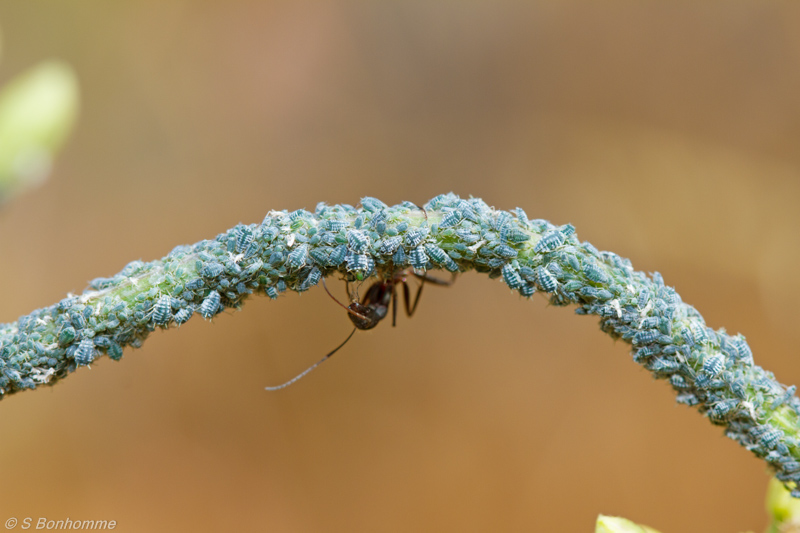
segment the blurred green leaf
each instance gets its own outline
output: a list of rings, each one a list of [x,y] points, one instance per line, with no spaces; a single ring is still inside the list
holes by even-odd
[[[767,490],[766,502],[766,509],[771,521],[769,528],[767,530],[768,533],[796,533],[800,532],[800,499],[793,498],[781,482],[774,478],[771,479]]]
[[[631,521],[624,518],[599,515],[597,520],[595,533],[659,533],[655,530],[646,526],[638,525]]]
[[[78,80],[71,67],[59,61],[47,61],[36,66],[12,80],[0,92],[0,201],[42,182],[49,173],[53,159],[72,129],[78,112]]]

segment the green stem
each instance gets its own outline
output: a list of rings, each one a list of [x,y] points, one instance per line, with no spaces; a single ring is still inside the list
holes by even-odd
[[[306,291],[325,277],[338,272],[349,280],[386,279],[405,269],[442,269],[454,272],[474,270],[502,280],[525,298],[544,291],[554,305],[577,305],[576,313],[599,315],[602,330],[633,345],[633,359],[675,388],[678,402],[697,407],[713,424],[725,427],[725,434],[766,460],[790,489],[800,480],[800,401],[770,373],[755,365],[745,338],[710,329],[695,308],[682,302],[675,290],[665,285],[659,273],[650,276],[634,271],[628,260],[579,241],[571,225],[557,227],[544,220],[529,220],[521,208],[511,212],[495,210],[479,199],[464,200],[451,194],[436,196],[421,209],[410,202],[390,207],[373,198],[363,198],[362,207],[318,205],[316,211],[270,212],[261,224],[239,225],[213,239],[175,248],[166,258],[148,263],[132,262],[113,278],[96,278],[86,291],[0,327],[0,396],[56,382],[105,354],[120,360],[125,346],[139,347],[153,329],[179,326],[197,314],[209,319],[226,308],[238,308],[251,293],[265,293],[273,299],[285,290]]]

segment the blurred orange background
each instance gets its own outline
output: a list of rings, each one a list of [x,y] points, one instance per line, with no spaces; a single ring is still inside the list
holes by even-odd
[[[800,231],[800,7],[770,2],[707,3],[395,2],[47,2],[1,3],[2,82],[46,57],[63,58],[77,69],[83,94],[79,124],[48,183],[0,210],[1,323],[83,290],[94,277],[113,275],[131,260],[160,258],[176,246],[212,237],[239,222],[259,222],[270,209],[312,209],[319,201],[356,204],[366,194],[392,204],[406,199],[420,204],[442,192],[479,196],[498,208],[523,207],[531,217],[576,225],[580,238],[629,258],[638,270],[662,272],[667,283],[704,314],[709,326],[746,334],[758,362],[787,384],[800,382],[798,343]],[[117,520],[117,531],[422,532],[445,531],[592,531],[597,513],[621,515],[669,532],[762,530],[766,466],[692,410],[675,404],[672,390],[632,362],[626,346],[600,333],[596,318],[574,316],[571,309],[549,307],[541,296],[525,302],[500,282],[469,272],[451,288],[427,287],[415,317],[360,333],[332,359],[300,383],[277,393],[262,390],[292,377],[341,342],[351,329],[346,314],[319,289],[270,301],[262,296],[209,322],[197,317],[179,330],[154,333],[141,350],[128,350],[120,364],[105,359],[51,389],[14,395],[1,403],[0,517]]]

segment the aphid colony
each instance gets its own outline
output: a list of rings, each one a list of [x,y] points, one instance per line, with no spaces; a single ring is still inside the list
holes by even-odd
[[[112,278],[96,278],[82,295],[70,297],[0,327],[0,395],[52,382],[103,354],[119,360],[124,346],[138,347],[152,330],[183,324],[197,313],[208,319],[227,309],[239,307],[252,292],[263,292],[273,299],[286,290],[306,291],[336,271],[351,283],[378,277],[361,301],[351,296],[348,313],[355,326],[372,326],[383,317],[398,288],[407,291],[406,277],[436,269],[453,273],[474,270],[502,280],[509,288],[528,298],[540,290],[556,305],[577,305],[576,313],[600,316],[602,330],[633,345],[633,358],[657,378],[666,380],[676,390],[678,402],[697,407],[713,422],[726,427],[726,434],[771,463],[782,480],[800,482],[800,443],[772,419],[776,411],[795,420],[800,416],[800,401],[770,373],[755,365],[745,338],[710,329],[696,309],[684,303],[657,272],[649,276],[633,270],[630,261],[578,240],[572,225],[555,226],[544,220],[530,220],[521,208],[510,212],[494,210],[480,199],[464,199],[448,193],[432,199],[422,209],[408,202],[390,207],[375,198],[362,198],[361,207],[319,204],[313,214],[303,210],[270,212],[261,224],[238,225],[214,239],[175,248],[165,259],[148,263],[134,261]]]

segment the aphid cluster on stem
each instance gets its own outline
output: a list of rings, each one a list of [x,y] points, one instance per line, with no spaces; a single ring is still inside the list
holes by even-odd
[[[197,313],[208,320],[227,309],[238,308],[251,294],[262,293],[275,300],[285,291],[304,292],[335,272],[355,282],[377,278],[364,295],[346,305],[356,328],[374,325],[384,316],[398,289],[406,295],[407,285],[397,276],[426,275],[433,270],[456,272],[474,270],[499,280],[525,298],[541,291],[555,305],[575,305],[577,314],[599,316],[602,331],[633,346],[633,359],[675,389],[677,402],[696,407],[714,423],[725,427],[725,433],[771,464],[780,479],[800,485],[800,402],[794,393],[753,362],[753,354],[744,337],[709,328],[695,309],[684,303],[658,272],[648,275],[634,270],[630,261],[578,240],[574,227],[529,218],[521,208],[510,212],[495,210],[479,199],[446,194],[435,197],[421,208],[409,201],[392,207],[374,198],[362,198],[360,207],[319,204],[313,213],[305,210],[271,211],[260,224],[240,224],[210,240],[176,248],[160,261],[132,261],[115,276],[93,280],[85,292],[19,318],[16,322],[0,326],[0,396],[58,381],[78,367],[93,363],[104,354],[118,361],[126,346],[139,347],[154,329],[183,325]]]

